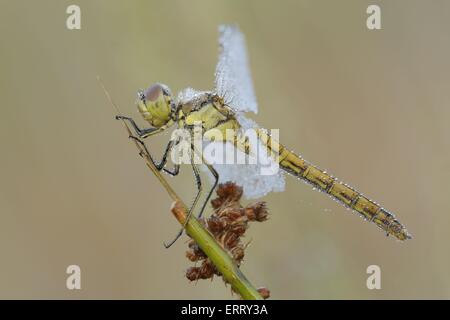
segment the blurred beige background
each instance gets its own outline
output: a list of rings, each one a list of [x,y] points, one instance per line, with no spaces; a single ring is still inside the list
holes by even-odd
[[[224,22],[237,22],[246,35],[260,113],[253,118],[267,128],[281,128],[281,141],[311,161],[349,183],[394,212],[415,237],[406,243],[398,242],[296,179],[288,178],[287,191],[265,197],[272,215],[270,221],[250,228],[247,240],[252,240],[242,269],[255,285],[268,287],[275,299],[339,299],[450,298],[450,214],[448,182],[450,178],[450,63],[450,3],[446,1],[376,1],[382,8],[382,31],[368,31],[365,25],[367,6],[375,1],[180,1],[1,1],[0,20],[1,155],[0,160],[0,298],[46,298],[228,299],[232,296],[220,279],[190,283],[184,277],[184,271],[190,264],[185,257],[185,238],[166,251],[161,243],[174,235],[179,227],[169,212],[171,201],[137,155],[95,79],[99,74],[124,112],[138,118],[134,103],[136,91],[158,81],[168,84],[175,92],[187,86],[208,90],[212,85],[217,53],[217,26]],[[67,265],[80,264],[82,271],[82,291],[68,291],[65,286]],[[75,3],[82,7],[82,31],[66,30],[66,6]],[[194,196],[192,171],[187,170],[172,182],[188,202]],[[382,268],[382,290],[366,289],[366,267],[375,263]],[[160,153],[168,134],[151,141],[151,149]]]

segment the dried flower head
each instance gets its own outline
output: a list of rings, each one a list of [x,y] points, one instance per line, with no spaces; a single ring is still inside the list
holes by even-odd
[[[249,226],[249,222],[262,222],[267,220],[268,216],[268,212],[265,202],[258,202],[244,207],[239,203],[243,193],[242,188],[233,183],[229,182],[224,184],[220,184],[216,192],[218,196],[210,202],[215,212],[209,217],[200,221],[216,239],[224,249],[228,251],[239,267],[243,260],[246,247],[241,240]],[[201,279],[212,279],[215,275],[222,276],[206,255],[192,239],[188,244],[189,249],[186,253],[186,257],[193,262],[201,262],[200,266],[190,267],[186,272],[186,276],[189,280],[194,281]],[[257,290],[266,300],[270,295],[270,291],[264,287]]]

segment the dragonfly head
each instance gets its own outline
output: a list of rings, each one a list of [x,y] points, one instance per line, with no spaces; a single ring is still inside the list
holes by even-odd
[[[172,96],[170,90],[166,85],[157,83],[149,87],[148,89],[139,91],[138,94],[137,106],[139,111],[145,120],[149,122],[151,126],[158,128],[168,123],[172,118],[173,109]]]

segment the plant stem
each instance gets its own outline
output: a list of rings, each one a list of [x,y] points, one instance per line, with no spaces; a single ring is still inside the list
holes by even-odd
[[[207,230],[200,224],[198,220],[192,217],[186,222],[187,214],[186,216],[187,207],[182,201],[167,181],[156,168],[153,162],[143,146],[134,139],[133,140],[138,150],[148,166],[155,175],[166,190],[171,198],[175,201],[172,207],[172,211],[175,216],[182,226],[186,224],[186,232],[199,246],[212,262],[223,277],[242,298],[246,300],[261,300],[263,299],[257,290],[247,279],[235,262],[225,250]],[[133,135],[127,123],[122,120],[130,137],[134,136]]]
[[[194,218],[190,218],[186,225],[186,231],[188,235],[192,237],[202,250],[213,263],[222,275],[231,285],[235,292],[239,293],[244,300],[259,300],[263,299],[259,293],[247,279],[238,267],[235,262],[209,232],[200,224],[198,220]],[[186,207],[181,201],[177,201],[173,205],[171,209],[174,215],[181,225],[184,225],[186,221]]]

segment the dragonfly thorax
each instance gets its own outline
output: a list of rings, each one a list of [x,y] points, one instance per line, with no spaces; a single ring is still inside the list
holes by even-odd
[[[159,128],[168,123],[173,117],[174,110],[173,106],[172,97],[170,90],[166,85],[157,83],[151,86],[144,91],[140,90],[138,93],[138,98],[137,103],[138,109],[144,119],[150,123],[154,127]]]

